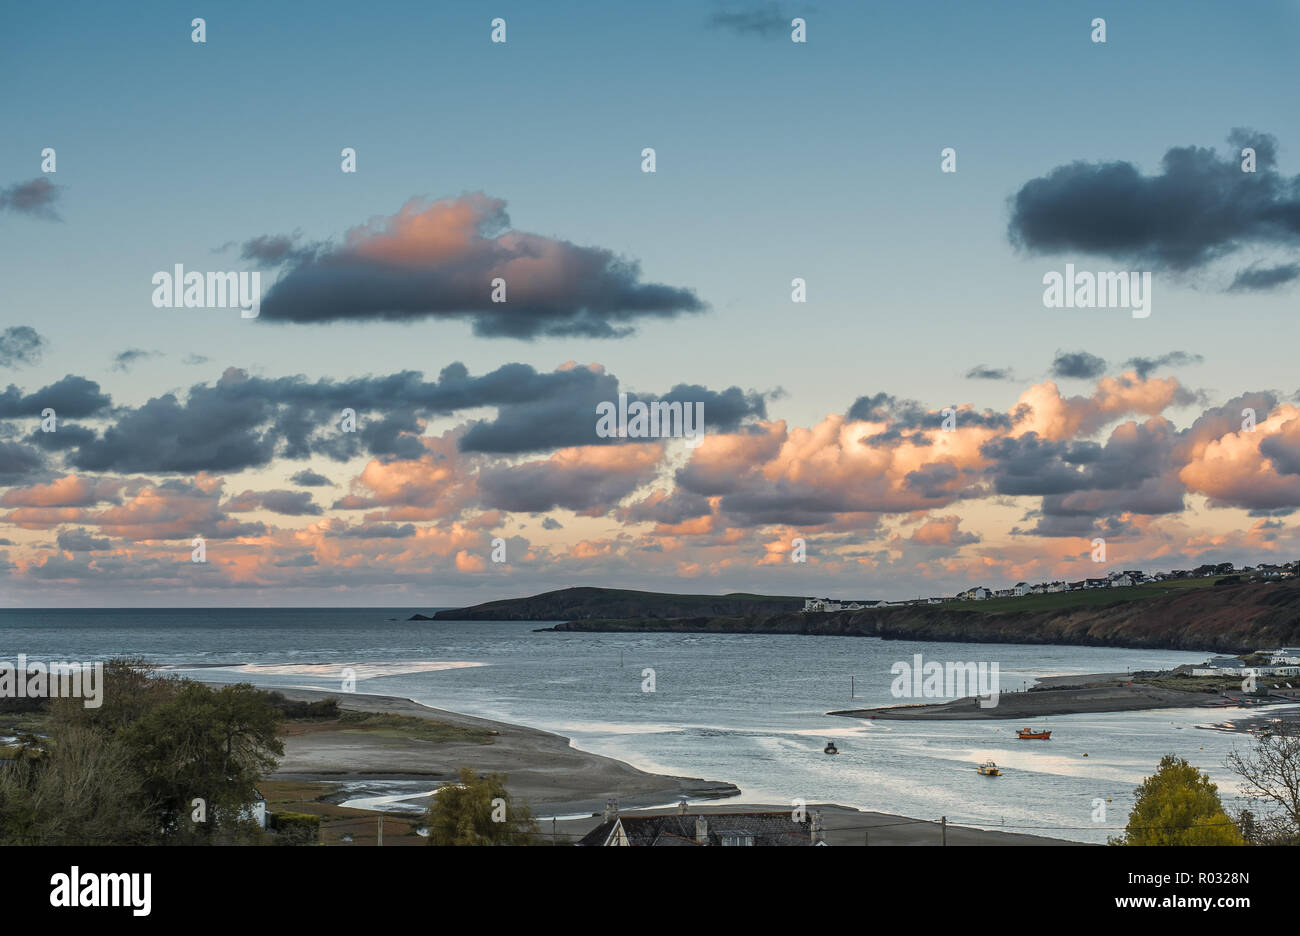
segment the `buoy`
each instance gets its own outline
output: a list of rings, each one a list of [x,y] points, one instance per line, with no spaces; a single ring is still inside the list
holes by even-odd
[[[1081,755],[1084,757],[1088,757],[1089,755],[1085,752]]]
[[[1106,802],[1112,802],[1112,798],[1108,797],[1106,798]]]

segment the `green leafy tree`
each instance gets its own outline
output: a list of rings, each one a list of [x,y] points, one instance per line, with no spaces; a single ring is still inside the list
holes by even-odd
[[[476,775],[471,769],[461,769],[457,783],[443,785],[437,792],[427,812],[428,845],[527,845],[535,843],[538,828],[526,804],[515,805],[505,787],[505,777],[498,774]]]
[[[1244,841],[1236,825],[1224,811],[1215,784],[1203,773],[1183,759],[1170,754],[1163,757],[1155,774],[1146,778],[1136,790],[1136,801],[1123,836],[1111,840],[1111,844],[1142,846],[1153,845],[1243,845]]]
[[[257,798],[256,783],[276,766],[278,757],[283,755],[283,744],[277,736],[282,717],[266,694],[245,683],[213,689],[198,683],[184,683],[173,699],[155,708],[124,731],[123,740],[144,782],[144,788],[153,804],[161,831],[180,838],[212,836],[218,829],[233,830],[249,824],[239,816]],[[190,820],[195,798],[204,800],[207,821],[198,824]]]
[[[158,676],[154,665],[140,658],[115,658],[104,663],[101,703],[97,708],[87,708],[81,698],[67,697],[50,700],[55,731],[64,726],[89,727],[110,734],[120,732],[175,696],[183,682],[175,678]]]

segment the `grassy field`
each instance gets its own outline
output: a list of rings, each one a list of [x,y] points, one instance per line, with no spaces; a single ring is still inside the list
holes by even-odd
[[[378,844],[379,814],[323,802],[323,798],[338,792],[339,785],[325,782],[263,781],[257,785],[271,812],[307,813],[321,817],[321,844],[339,846],[374,846]],[[425,845],[427,840],[414,831],[423,822],[417,818],[383,816],[384,846]]]
[[[1222,576],[1194,579],[1183,579],[1118,588],[1110,588],[996,599],[955,601],[942,603],[943,609],[979,611],[990,614],[1021,612],[1053,611],[1074,608],[1106,606],[1125,602],[1138,601],[1195,588],[1212,587]]]

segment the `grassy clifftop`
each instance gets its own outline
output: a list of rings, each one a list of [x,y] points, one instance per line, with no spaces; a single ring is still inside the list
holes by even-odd
[[[625,631],[742,632],[883,637],[887,639],[1139,647],[1240,653],[1268,646],[1300,644],[1300,580],[1264,584],[1234,583],[1212,584],[1209,579],[1174,583],[979,602],[962,602],[831,613],[744,610],[731,614],[684,614],[671,618],[640,613],[573,620],[554,629],[568,631]]]

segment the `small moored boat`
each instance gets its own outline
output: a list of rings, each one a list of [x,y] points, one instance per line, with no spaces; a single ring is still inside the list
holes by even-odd
[[[824,753],[830,755],[838,754],[839,752],[834,743],[829,741],[824,749]]]
[[[1047,740],[1051,738],[1051,731],[1047,730],[1026,728],[1017,729],[1017,739],[1036,739]]]
[[[988,761],[978,766],[977,771],[979,774],[987,776],[1001,776],[1000,770],[993,761]]]

